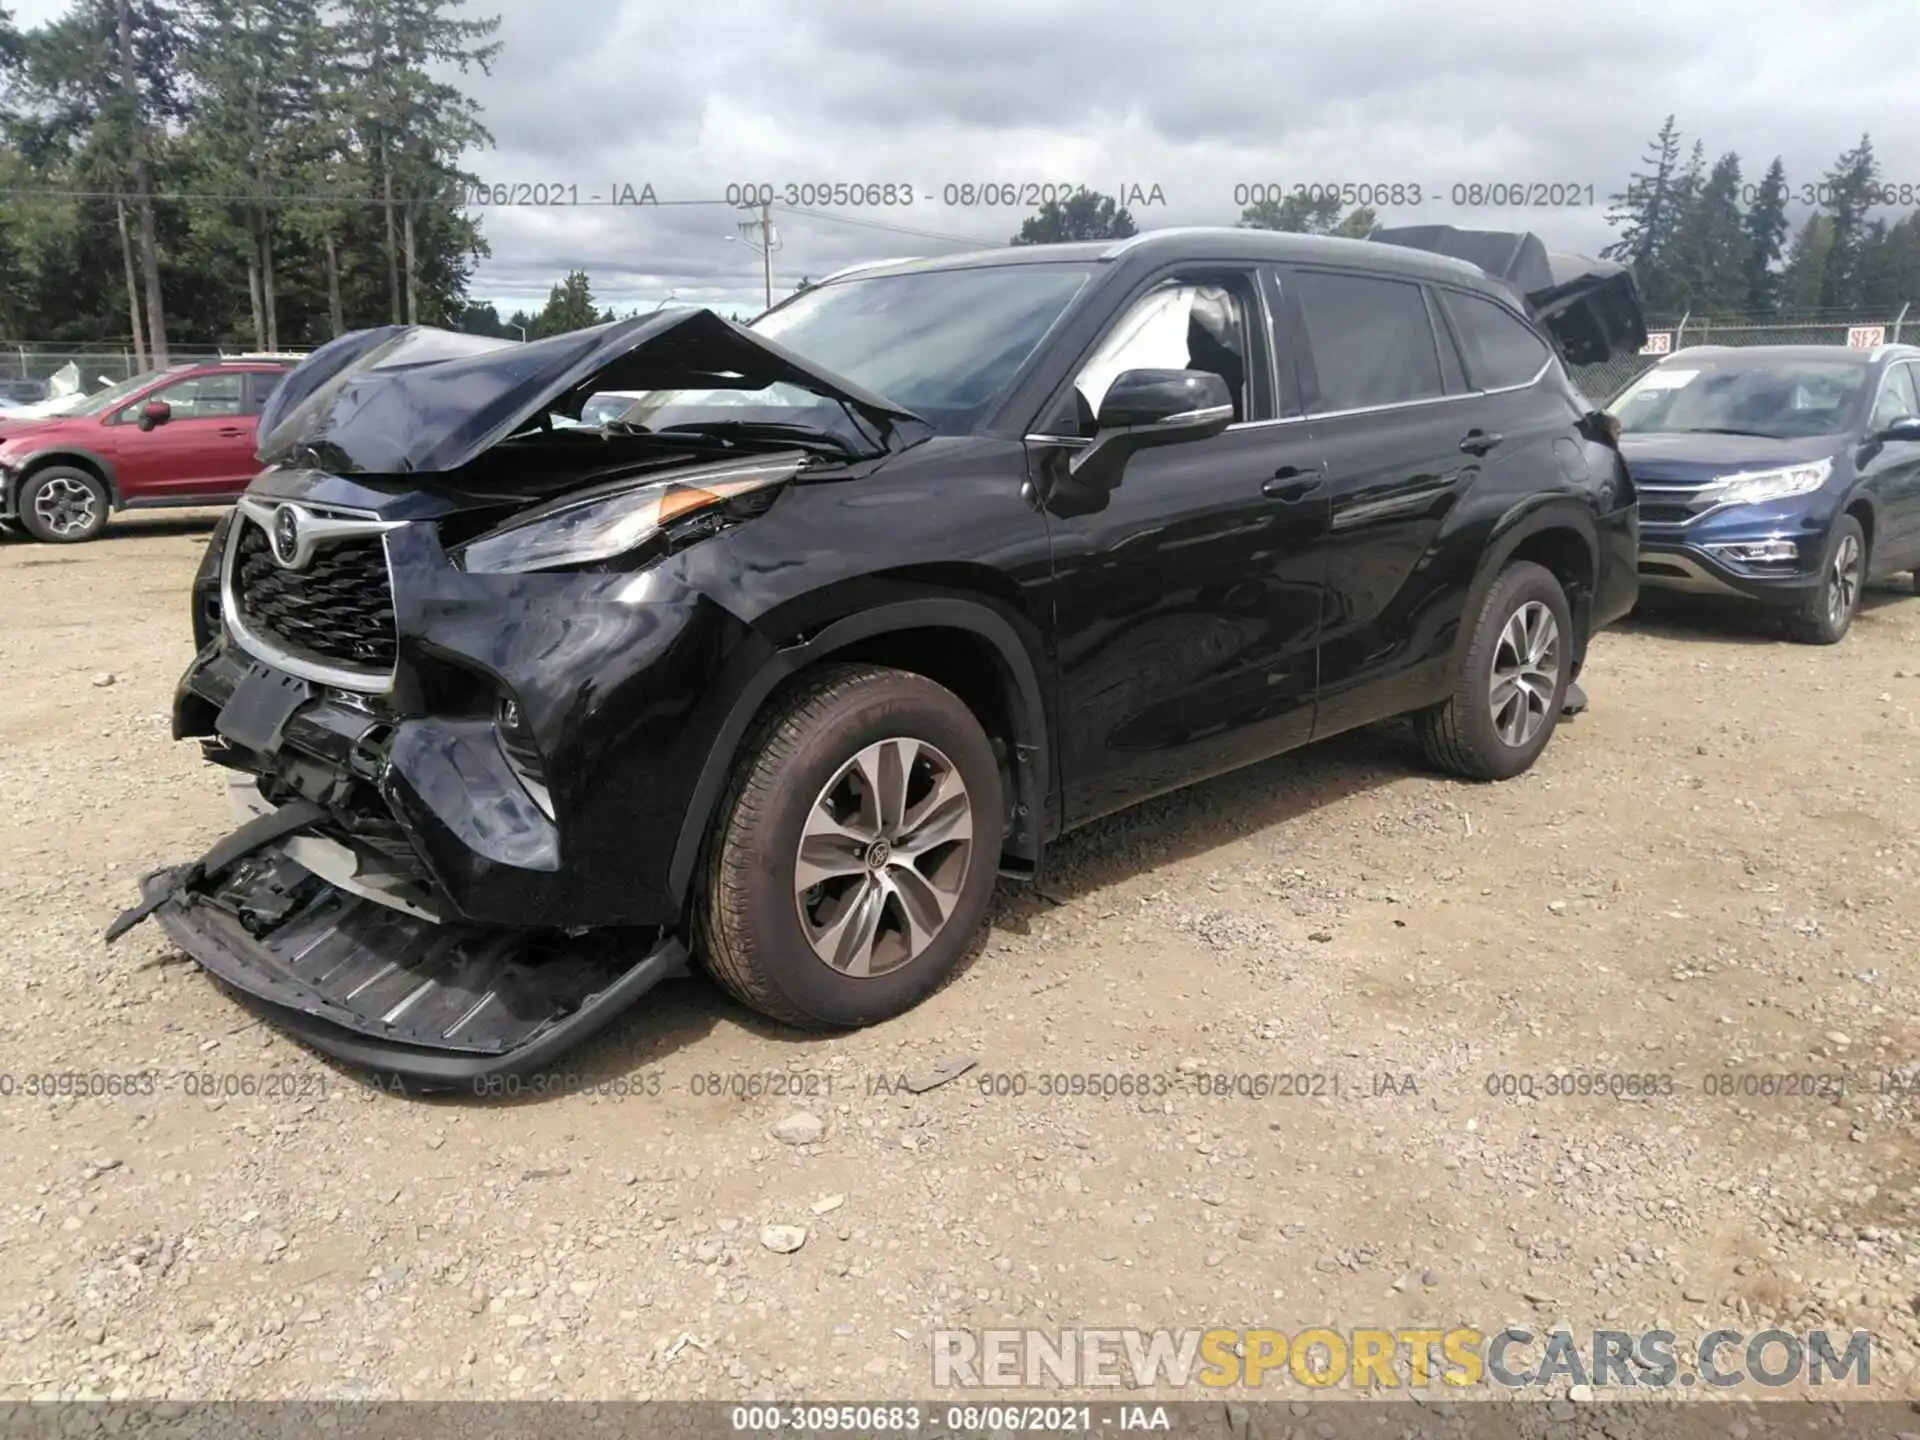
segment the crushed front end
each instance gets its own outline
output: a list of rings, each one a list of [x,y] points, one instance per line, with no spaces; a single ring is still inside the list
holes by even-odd
[[[632,575],[547,576],[528,593],[527,578],[463,574],[440,544],[458,515],[383,519],[381,497],[344,478],[294,470],[265,475],[217,534],[195,609],[208,640],[180,682],[174,700],[174,735],[200,740],[205,757],[225,770],[237,830],[200,861],[153,874],[128,922],[151,913],[173,941],[211,974],[319,1050],[423,1088],[473,1084],[542,1068],[686,965],[665,873],[675,817],[638,803],[628,809],[626,884],[593,859],[617,824],[588,788],[567,782],[606,738],[590,716],[594,699],[623,706],[675,667],[648,673],[661,648],[720,621],[696,601],[635,604]],[[289,514],[311,548],[296,567],[274,560],[272,526]],[[643,783],[644,766],[625,766],[610,792]],[[598,697],[578,692],[583,674],[607,687]],[[670,809],[671,786],[654,793]]]
[[[771,646],[737,615],[744,577],[718,537],[768,511],[798,476],[853,474],[926,423],[710,314],[697,311],[634,318],[521,346],[413,326],[352,333],[324,346],[287,375],[260,419],[262,472],[217,532],[193,589],[197,656],[177,688],[172,727],[228,772],[239,828],[198,861],[153,873],[108,939],[151,915],[203,967],[317,1048],[425,1087],[456,1085],[541,1068],[687,965],[679,930],[707,810],[724,776],[720,737]],[[734,408],[665,429],[556,426],[598,388],[662,391],[682,384],[811,392],[851,428],[851,440],[791,423],[747,426]]]

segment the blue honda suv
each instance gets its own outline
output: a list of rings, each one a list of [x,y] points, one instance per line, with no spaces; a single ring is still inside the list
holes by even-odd
[[[1811,643],[1836,644],[1849,629],[1866,582],[1920,567],[1920,347],[1892,345],[1870,349],[1801,345],[1731,348],[1698,346],[1673,353],[1626,388],[1606,408],[1621,428],[1620,447],[1640,496],[1639,576],[1642,587],[1737,596],[1784,611],[1795,637]]]

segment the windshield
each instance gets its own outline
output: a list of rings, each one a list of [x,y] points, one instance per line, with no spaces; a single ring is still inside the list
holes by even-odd
[[[965,433],[978,423],[1089,279],[1092,270],[1084,266],[1038,263],[845,280],[810,289],[748,327],[816,364],[922,416],[942,434]],[[759,390],[673,390],[652,392],[621,418],[652,429],[726,421],[802,423],[840,431],[847,427],[839,405],[798,387],[778,384]]]
[[[1606,408],[1620,421],[1623,433],[1731,433],[1786,439],[1835,433],[1847,429],[1868,377],[1868,367],[1861,362],[1804,360],[1758,363],[1752,360],[1708,361],[1690,365],[1684,357],[1675,363],[1657,366],[1629,387]]]
[[[607,391],[594,394],[583,404],[579,418],[582,425],[599,426],[620,418],[642,397],[637,393]]]
[[[68,415],[92,415],[102,413],[130,397],[168,372],[161,370],[151,370],[68,403],[60,413]]]

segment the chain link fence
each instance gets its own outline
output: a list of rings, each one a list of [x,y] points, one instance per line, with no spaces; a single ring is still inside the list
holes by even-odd
[[[0,339],[0,381],[22,381],[47,382],[70,363],[78,369],[82,389],[90,391],[129,378],[140,371],[139,358],[131,345],[93,344],[75,346],[58,343]],[[210,360],[247,353],[246,349],[174,345],[169,347],[169,362],[175,364]]]
[[[1920,315],[1911,316],[1904,306],[1896,314],[1843,316],[1789,321],[1735,317],[1716,319],[1689,315],[1649,321],[1650,345],[1648,353],[1617,356],[1602,365],[1574,368],[1573,378],[1590,400],[1602,405],[1670,352],[1704,345],[1737,346],[1804,344],[1846,346],[1901,342],[1904,333],[1909,342],[1920,336]]]

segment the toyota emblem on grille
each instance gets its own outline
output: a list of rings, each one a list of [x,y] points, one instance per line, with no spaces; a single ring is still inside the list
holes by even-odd
[[[291,506],[281,505],[274,513],[271,531],[271,540],[274,557],[279,564],[288,568],[297,568],[302,560],[300,541],[299,513]]]

